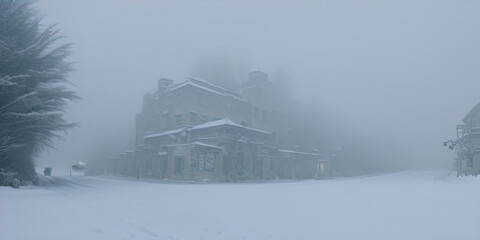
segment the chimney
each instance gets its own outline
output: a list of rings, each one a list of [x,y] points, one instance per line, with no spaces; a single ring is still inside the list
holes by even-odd
[[[167,79],[166,78],[162,78],[158,80],[158,92],[165,92],[169,86],[173,84],[173,80]]]
[[[265,87],[268,83],[268,75],[264,72],[257,70],[258,71],[253,71],[248,74],[249,79],[248,80],[253,83],[256,84],[261,84],[265,85],[261,87]]]

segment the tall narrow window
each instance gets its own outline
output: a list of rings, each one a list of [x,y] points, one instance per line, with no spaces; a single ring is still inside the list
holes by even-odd
[[[244,153],[242,152],[238,153],[237,154],[237,159],[235,169],[236,167],[237,173],[238,175],[242,175],[244,174],[245,166],[244,157]]]
[[[193,124],[197,124],[198,118],[198,114],[195,112],[190,112],[190,123]]]
[[[208,115],[202,114],[201,117],[201,122],[203,123],[208,122]]]
[[[178,113],[176,114],[175,115],[176,125],[179,126],[177,125],[182,125],[183,123],[183,115],[182,113]]]
[[[177,175],[179,175],[183,174],[184,162],[184,157],[182,156],[177,156],[175,157],[174,158],[174,173]]]

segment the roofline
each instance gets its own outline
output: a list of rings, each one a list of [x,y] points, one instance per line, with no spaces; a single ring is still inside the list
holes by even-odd
[[[225,88],[216,85],[211,83],[206,80],[198,78],[190,77],[187,80],[180,83],[171,85],[167,88],[166,92],[173,91],[190,85],[191,86],[211,92],[226,97],[231,97],[240,101],[248,103],[248,101],[239,94]],[[208,86],[203,86],[200,84],[204,84]]]
[[[266,75],[267,75],[269,74],[261,70],[254,70],[247,73],[250,74],[258,72],[262,73]]]
[[[217,120],[204,123],[200,124],[190,127],[182,127],[165,131],[153,133],[146,135],[144,135],[143,139],[148,139],[161,137],[168,136],[181,133],[181,132],[186,131],[191,131],[216,127],[228,126],[232,126],[242,128],[247,130],[256,132],[261,133],[267,135],[271,135],[273,134],[262,130],[244,126],[235,123],[229,119],[228,118],[224,118],[224,119]],[[222,124],[197,128],[196,127],[200,126],[205,125],[208,123],[225,120],[225,119],[232,123],[230,123],[226,122]]]
[[[284,153],[298,154],[302,155],[315,156],[320,156],[320,154],[316,153],[311,153],[298,151],[285,149],[278,149],[279,152]]]
[[[237,97],[243,98],[242,97],[241,95],[234,92],[228,89],[214,84],[204,79],[195,77],[189,77],[190,81],[191,80],[202,82],[211,86],[215,88],[219,89]]]
[[[145,134],[143,138],[145,139],[150,138],[154,138],[163,136],[167,136],[169,135],[181,133],[182,131],[190,129],[187,127],[181,127],[179,128],[167,130],[160,132]]]
[[[196,142],[192,142],[191,144],[205,147],[212,148],[219,150],[223,150],[223,148],[215,145],[209,144],[199,141],[194,141]]]
[[[225,118],[223,119],[217,120],[204,123],[200,124],[190,128],[189,130],[197,130],[207,128],[217,127],[226,126],[230,126],[239,127],[248,130],[257,132],[268,135],[272,135],[273,134],[262,130],[249,127],[248,127],[234,123],[233,121],[227,118]],[[226,122],[223,124],[216,125],[203,127],[200,127],[198,126],[205,125],[212,122],[225,120],[225,119],[231,122],[231,123]]]

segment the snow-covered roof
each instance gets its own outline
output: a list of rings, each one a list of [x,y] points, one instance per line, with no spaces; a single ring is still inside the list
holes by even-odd
[[[191,128],[193,130],[206,128],[220,126],[224,125],[228,125],[241,126],[234,123],[234,122],[227,118],[223,118],[225,119],[214,120],[216,121],[207,122],[199,125],[197,125]]]
[[[227,118],[222,119],[204,123],[189,128],[187,127],[182,127],[177,129],[169,130],[152,134],[147,134],[149,135],[144,136],[144,139],[171,135],[180,133],[185,130],[189,131],[190,130],[195,130],[208,128],[222,126],[226,125],[231,126],[238,127],[249,130],[254,131],[265,134],[271,134],[268,132],[266,132],[258,129],[246,127],[242,125],[237,124]]]
[[[320,154],[314,153],[303,152],[291,150],[282,149],[278,149],[279,152],[285,153],[298,154],[305,155],[316,156],[320,156]]]
[[[202,142],[196,141],[197,142],[193,142],[192,144],[200,146],[208,147],[210,148],[221,149],[223,148],[213,145],[207,144]]]
[[[163,136],[174,134],[175,134],[179,133],[187,129],[186,127],[182,127],[177,129],[169,130],[163,132],[151,134],[144,136],[144,138],[151,138]]]
[[[241,142],[247,143],[258,144],[264,144],[264,142],[260,142],[252,141],[249,139],[239,139],[236,141]]]
[[[167,89],[167,92],[173,91],[187,86],[192,86],[212,93],[224,96],[231,97],[235,99],[243,102],[247,102],[243,97],[229,90],[215,85],[210,83],[207,81],[199,78],[195,78],[191,77],[192,78],[188,78],[188,80],[178,84],[172,85]]]
[[[256,69],[251,71],[250,70],[249,74],[253,74],[260,73],[266,75],[267,75],[267,74],[259,69]]]
[[[192,127],[191,130],[194,130],[208,128],[221,126],[225,125],[238,127],[254,131],[266,134],[271,134],[269,133],[258,129],[246,127],[242,125],[234,123],[234,122],[227,118],[223,118],[225,119],[222,119],[205,123]]]

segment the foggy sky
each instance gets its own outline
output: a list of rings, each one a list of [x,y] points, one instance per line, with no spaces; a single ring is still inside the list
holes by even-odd
[[[35,5],[44,16],[44,24],[56,23],[66,37],[63,41],[74,43],[72,59],[77,70],[70,75],[82,100],[72,103],[67,110],[67,120],[81,123],[81,128],[71,130],[65,142],[57,142],[57,149],[40,155],[39,167],[58,165],[69,166],[74,162],[88,159],[104,149],[121,151],[134,146],[135,116],[140,110],[143,94],[156,90],[156,80],[165,77],[180,81],[187,77],[203,57],[222,57],[249,70],[260,69],[270,74],[282,66],[291,78],[293,95],[301,105],[319,113],[328,122],[328,126],[337,129],[340,133],[386,150],[385,156],[407,161],[414,166],[447,166],[453,162],[454,155],[440,144],[444,140],[455,137],[455,127],[480,100],[480,1],[393,1],[203,1],[183,1],[125,0],[91,1],[43,0]]]

